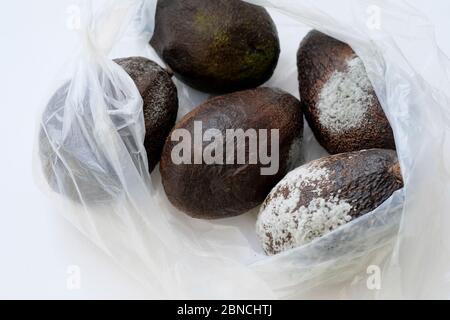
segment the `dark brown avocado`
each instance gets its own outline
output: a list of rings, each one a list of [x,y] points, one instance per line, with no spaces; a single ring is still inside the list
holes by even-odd
[[[395,142],[391,127],[367,75],[363,62],[348,45],[318,31],[311,31],[301,43],[298,53],[298,72],[301,98],[306,118],[319,143],[331,154],[335,154],[375,148],[391,149],[395,150]]]
[[[373,149],[326,157],[309,163],[289,173],[271,192],[261,208],[257,224],[257,232],[264,250],[269,256],[297,247],[305,245],[374,210],[389,198],[396,191],[403,187],[403,181],[396,153],[391,150]]]
[[[145,143],[149,164],[150,173],[152,172],[159,161],[164,143],[169,133],[175,124],[178,111],[178,101],[177,90],[171,79],[171,75],[154,62],[148,59],[141,57],[133,57],[129,58],[117,59],[115,61],[128,73],[135,83],[140,93],[143,98],[144,104],[143,108],[146,132]]]
[[[120,196],[124,192],[120,177],[117,176],[109,159],[86,139],[86,131],[92,131],[94,127],[89,125],[90,115],[84,115],[85,119],[81,122],[74,121],[69,129],[69,135],[64,139],[62,138],[63,122],[70,83],[67,83],[56,92],[50,100],[42,117],[43,121],[39,137],[39,154],[44,175],[53,190],[76,202],[92,205],[108,202]],[[144,103],[143,107],[146,133],[145,140],[145,146],[149,162],[149,168],[151,172],[159,161],[162,149],[166,138],[176,121],[178,106],[177,92],[169,74],[155,63],[147,59],[138,57],[115,60],[131,76],[143,98]],[[140,147],[134,146],[128,141],[127,146],[134,149],[129,151],[132,158]],[[129,134],[125,128],[119,132],[123,139],[129,139]],[[121,97],[107,97],[113,101]]]
[[[280,52],[280,46],[276,26],[266,10],[262,7],[253,5],[239,0],[159,0],[157,5],[155,29],[151,44],[158,54],[183,82],[194,88],[204,92],[221,94],[258,87],[271,77],[277,64]]]
[[[209,219],[227,218],[245,213],[261,204],[270,191],[290,169],[297,167],[303,159],[302,154],[303,118],[299,101],[289,94],[277,89],[265,88],[258,88],[217,97],[205,102],[183,118],[175,127],[164,148],[160,166],[163,186],[170,202],[176,207],[194,218]],[[215,140],[224,152],[221,162],[207,163],[201,152],[211,145],[211,141],[202,141],[199,148],[194,145],[193,140],[196,139],[195,126],[202,125],[202,134],[213,128],[225,138],[221,141]],[[187,161],[180,163],[173,158],[179,154],[176,148],[181,141],[173,138],[179,133],[187,133],[192,139],[189,143],[192,151],[200,150],[200,161],[196,164],[193,154],[188,155]],[[251,147],[250,138],[243,141],[226,139],[228,130],[253,130],[258,138],[253,140],[253,152]],[[263,173],[261,169],[271,167],[271,164],[261,162],[261,151],[278,160],[278,167],[272,172]],[[267,149],[263,144],[264,139],[261,135],[261,129],[267,132]],[[245,161],[238,161],[239,148],[244,151]],[[260,154],[256,161],[250,162],[250,155]],[[274,140],[271,129],[278,133],[279,137],[278,141]],[[233,154],[226,152],[229,141]],[[279,146],[279,151],[273,151],[273,146]]]

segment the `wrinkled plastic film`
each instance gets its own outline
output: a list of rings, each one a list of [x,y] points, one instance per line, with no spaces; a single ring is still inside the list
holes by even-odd
[[[364,62],[378,96],[395,132],[398,152],[405,181],[405,200],[400,223],[400,230],[394,239],[394,251],[390,247],[382,248],[376,254],[386,256],[376,263],[376,255],[371,255],[369,249],[365,256],[368,263],[360,266],[365,268],[371,264],[377,264],[383,269],[381,290],[372,296],[382,298],[406,298],[447,297],[450,289],[447,277],[449,266],[447,200],[449,181],[448,171],[445,164],[448,160],[446,140],[448,136],[448,115],[449,61],[436,44],[433,27],[422,15],[402,1],[344,1],[340,3],[342,12],[327,12],[329,1],[252,1],[278,10],[298,20],[350,44]],[[347,286],[346,298],[358,298],[370,296],[364,283],[366,278],[362,272],[361,287],[354,282]],[[284,260],[293,261],[295,255],[309,250],[306,246],[289,253]],[[313,286],[323,286],[332,285],[332,281],[322,281],[321,274]],[[341,258],[328,260],[331,270],[342,263]],[[291,278],[301,278],[301,268],[292,268]],[[370,240],[374,228],[368,228],[367,237],[361,237],[361,241]],[[351,228],[364,225],[366,217],[355,222]],[[401,209],[397,206],[391,206],[392,216]],[[292,289],[292,293],[302,292],[302,285]],[[392,219],[386,230],[395,225],[397,219]],[[355,275],[357,270],[348,260],[350,269]],[[318,268],[311,267],[309,274],[314,274]],[[378,21],[371,21],[373,14],[377,15]],[[316,243],[327,242],[327,236]],[[351,250],[345,256],[353,259]],[[339,274],[337,281],[346,279]],[[344,232],[348,225],[335,234]],[[283,264],[288,268],[289,262]]]
[[[388,298],[443,297],[450,292],[446,275],[450,267],[448,202],[449,176],[448,93],[450,64],[435,43],[432,29],[421,15],[401,1],[342,1],[339,11],[329,12],[330,0],[300,1],[296,0],[250,1],[267,7],[275,18],[283,44],[279,67],[268,85],[276,86],[299,96],[294,51],[309,28],[316,28],[350,44],[363,60],[381,103],[393,127],[406,186],[375,211],[306,246],[270,258],[263,255],[257,242],[254,227],[257,210],[241,217],[215,222],[193,220],[170,206],[164,194],[157,169],[150,178],[143,141],[145,133],[141,97],[132,80],[121,68],[111,61],[112,57],[139,55],[161,62],[147,44],[153,30],[155,1],[125,1],[107,1],[96,10],[90,6],[82,27],[87,39],[66,78],[62,79],[58,92],[45,107],[38,126],[35,166],[39,180],[65,216],[156,296],[170,298],[283,298],[314,297],[314,292],[325,292],[333,298]],[[180,100],[180,117],[208,97],[176,81]],[[307,128],[305,135],[305,156],[308,161],[326,155]],[[382,269],[382,286],[380,291],[367,290],[367,267],[378,266]],[[368,22],[368,13],[378,12],[382,20]]]

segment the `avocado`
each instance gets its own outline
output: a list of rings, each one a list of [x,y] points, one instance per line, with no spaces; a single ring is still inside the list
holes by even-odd
[[[266,10],[262,7],[254,5],[238,0],[159,0],[157,4],[155,30],[150,43],[159,55],[174,72],[176,77],[195,89],[209,93],[220,94],[233,92],[257,87],[267,81],[272,75],[277,64],[280,52],[280,46],[276,26]]]
[[[177,89],[170,77],[173,76],[151,60],[141,57],[131,57],[113,60],[118,64],[128,73],[135,83],[143,99],[144,103],[143,109],[146,133],[144,145],[146,149],[149,165],[150,172],[152,172],[159,161],[165,140],[175,124],[178,112],[178,102]]]
[[[331,154],[335,154],[377,148],[395,150],[396,146],[392,129],[371,83],[362,60],[356,54],[350,46],[321,32],[313,30],[303,40],[298,51],[298,70],[300,93],[306,119],[320,144]]]
[[[311,162],[289,173],[271,192],[262,206],[257,220],[257,233],[264,250],[268,255],[272,255],[307,244],[374,210],[384,202],[396,191],[403,187],[403,181],[400,167],[395,150],[373,149],[330,156]]]
[[[51,98],[42,116],[41,129],[39,135],[39,154],[44,175],[53,190],[76,202],[92,205],[100,204],[111,201],[124,193],[121,178],[117,176],[110,157],[84,137],[95,136],[95,128],[88,109],[82,121],[74,121],[70,123],[69,135],[63,139],[62,132],[65,124],[64,119],[65,112],[69,107],[66,102],[72,84],[67,81]],[[144,146],[147,152],[150,173],[159,161],[162,149],[166,138],[176,121],[178,106],[177,92],[169,74],[155,63],[145,58],[137,57],[115,60],[130,76],[135,83],[144,101],[143,109],[146,133]],[[134,146],[131,134],[126,127],[119,130],[122,139],[127,140],[127,146],[132,157],[139,153],[140,146]],[[109,95],[105,101],[111,101],[110,109],[114,108],[114,101],[122,99],[121,92],[109,91],[105,88]],[[113,118],[115,114],[111,112],[111,117],[118,127],[122,118]],[[89,91],[87,91],[84,101],[89,101]]]
[[[177,208],[192,217],[200,219],[216,219],[232,217],[243,214],[261,204],[269,192],[290,170],[299,166],[302,162],[303,116],[299,100],[282,90],[262,87],[216,97],[207,101],[188,114],[177,124],[166,142],[161,159],[160,170],[165,191],[170,202]],[[212,161],[208,162],[205,154],[221,155]],[[189,145],[181,152],[179,148],[180,142]],[[175,158],[182,153],[185,159],[182,163]],[[216,136],[206,138],[208,131]],[[201,156],[196,162],[194,153]],[[200,143],[195,145],[196,139],[200,139]],[[179,139],[183,133],[188,136]],[[237,139],[231,136],[237,133]],[[245,139],[239,139],[246,134]],[[216,147],[211,151],[211,145]]]

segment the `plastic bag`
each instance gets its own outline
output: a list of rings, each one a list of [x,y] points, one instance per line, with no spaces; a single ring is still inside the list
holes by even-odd
[[[273,257],[263,256],[256,239],[254,228],[256,212],[224,221],[209,222],[193,220],[171,207],[162,190],[157,170],[150,178],[143,144],[144,132],[142,101],[136,87],[127,74],[111,60],[112,56],[146,56],[161,63],[147,44],[153,29],[155,1],[132,0],[122,1],[102,2],[97,8],[83,7],[86,14],[80,31],[81,49],[63,78],[39,121],[34,163],[40,184],[59,205],[63,214],[125,269],[156,295],[162,298],[308,298],[321,297],[346,298],[398,298],[449,297],[450,249],[450,222],[447,216],[450,162],[447,106],[450,99],[447,90],[450,86],[450,63],[435,44],[432,27],[416,11],[400,1],[378,1],[342,0],[339,11],[328,12],[332,0],[299,1],[295,0],[255,0],[250,2],[267,7],[275,18],[282,42],[282,53],[276,73],[267,85],[280,87],[298,96],[295,51],[308,28],[315,28],[350,44],[361,58],[394,130],[406,186],[375,211],[310,244]],[[180,99],[180,117],[208,97],[177,82]],[[307,161],[325,154],[307,129],[305,147]],[[367,281],[372,267],[381,269],[379,290],[372,290]]]

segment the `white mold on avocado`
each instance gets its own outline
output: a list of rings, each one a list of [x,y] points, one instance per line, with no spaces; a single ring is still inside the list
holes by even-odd
[[[341,133],[355,128],[359,128],[363,123],[370,107],[374,103],[373,88],[367,74],[362,60],[358,56],[353,56],[347,63],[347,68],[345,72],[335,71],[323,87],[320,94],[318,106],[319,122],[324,128],[332,133]]]
[[[316,165],[305,165],[292,172],[274,189],[261,209],[257,224],[257,233],[264,246],[264,250],[270,255],[304,245],[333,231],[352,220],[350,213],[352,209],[352,205],[335,195],[324,198],[320,186],[311,191],[318,197],[311,200],[308,206],[299,206],[301,199],[300,189],[320,185],[316,182],[329,179],[329,172],[325,169]]]

